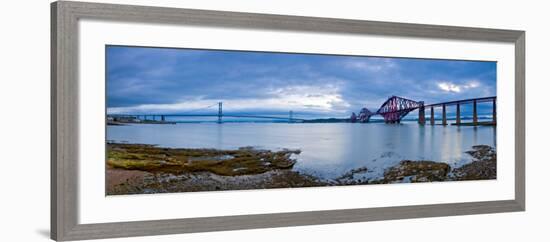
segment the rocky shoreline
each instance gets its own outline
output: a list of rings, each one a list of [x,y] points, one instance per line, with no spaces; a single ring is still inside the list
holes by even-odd
[[[162,193],[205,191],[303,187],[374,184],[475,180],[496,179],[496,153],[494,148],[485,145],[473,146],[471,151],[466,152],[472,157],[472,162],[452,170],[448,163],[429,161],[420,161],[402,160],[398,165],[385,169],[383,178],[372,180],[363,180],[353,179],[354,175],[367,172],[369,167],[362,167],[354,169],[333,180],[324,180],[314,176],[295,171],[291,169],[297,161],[292,156],[300,154],[300,150],[283,150],[279,151],[259,150],[249,147],[245,147],[235,150],[195,149],[177,149],[157,147],[152,145],[134,144],[107,144],[106,195]]]

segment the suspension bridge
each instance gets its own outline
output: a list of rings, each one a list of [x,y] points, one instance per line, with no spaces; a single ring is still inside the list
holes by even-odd
[[[295,118],[293,112],[294,111],[289,111],[288,116],[261,115],[249,114],[239,114],[223,113],[223,102],[218,102],[218,103],[204,107],[184,112],[186,113],[172,114],[113,114],[107,115],[115,119],[120,118],[132,118],[140,120],[156,121],[165,122],[168,117],[217,117],[217,123],[223,123],[223,117],[238,118],[268,119],[271,120],[279,120],[291,122],[301,122],[307,119]],[[205,111],[215,106],[219,107],[217,113],[203,114],[205,113],[194,113],[192,112]]]
[[[496,96],[458,100],[425,105],[423,101],[417,101],[397,96],[392,96],[385,101],[375,113],[366,108],[362,108],[357,116],[354,112],[349,119],[342,119],[351,122],[368,123],[373,115],[379,115],[383,117],[385,123],[400,123],[409,113],[418,109],[418,123],[423,125],[426,124],[426,109],[429,108],[430,112],[430,124],[435,125],[435,109],[441,108],[441,125],[448,125],[450,120],[447,119],[447,108],[454,106],[456,108],[454,125],[496,125]],[[219,102],[202,108],[186,111],[185,113],[173,114],[109,114],[108,118],[115,120],[128,119],[135,119],[139,121],[150,121],[162,123],[167,122],[167,117],[212,117],[217,118],[217,123],[223,123],[223,117],[265,119],[287,121],[291,123],[296,122],[307,122],[312,120],[296,118],[292,110],[288,112],[288,116],[261,115],[251,114],[252,115],[238,113],[232,114],[223,112],[223,102]],[[492,120],[489,122],[479,122],[478,115],[478,104],[486,102],[492,103]],[[472,122],[464,123],[461,119],[461,105],[467,105],[472,104]],[[217,106],[217,113],[194,113],[192,112],[204,111],[212,108]]]

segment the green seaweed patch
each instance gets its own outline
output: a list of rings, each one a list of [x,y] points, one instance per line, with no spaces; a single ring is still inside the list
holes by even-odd
[[[423,182],[442,181],[446,180],[447,176],[451,169],[449,165],[445,163],[430,161],[417,161],[405,160],[400,162],[397,166],[392,167],[388,169],[384,172],[384,178],[378,182],[383,183],[408,182]]]
[[[174,173],[207,171],[218,175],[229,176],[256,174],[263,173],[267,171],[279,169],[291,169],[296,162],[292,157],[293,154],[300,154],[301,150],[289,150],[287,149],[279,151],[261,150],[246,147],[235,150],[199,149],[177,149],[157,147],[153,145],[133,144],[108,144],[107,160],[107,164],[113,168],[132,170],[139,170],[151,172],[167,172]]]

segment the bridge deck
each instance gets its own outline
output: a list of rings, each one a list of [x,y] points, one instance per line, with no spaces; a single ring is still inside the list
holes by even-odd
[[[219,115],[217,114],[110,114],[107,116],[120,117],[138,117],[142,116],[161,117],[219,117]],[[221,117],[225,117],[246,118],[252,118],[271,119],[275,119],[288,120],[291,118],[287,117],[268,116],[252,115],[240,115],[222,114]],[[303,121],[307,119],[296,118],[292,118],[292,120]]]
[[[493,96],[489,97],[477,98],[458,100],[432,104],[426,105],[423,106],[426,107],[435,107],[445,105],[452,105],[468,103],[472,103],[475,101],[479,103],[480,102],[489,102],[495,100],[496,100],[497,97],[496,96]]]

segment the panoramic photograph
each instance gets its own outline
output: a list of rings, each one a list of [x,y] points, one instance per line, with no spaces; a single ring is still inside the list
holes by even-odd
[[[116,195],[311,187],[468,181],[497,179],[496,139],[497,111],[496,93],[497,63],[492,61],[453,60],[320,54],[146,47],[106,45],[106,152],[105,157],[106,195]]]

